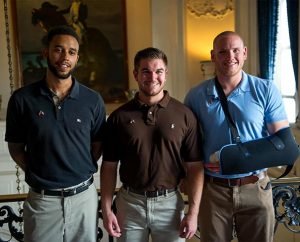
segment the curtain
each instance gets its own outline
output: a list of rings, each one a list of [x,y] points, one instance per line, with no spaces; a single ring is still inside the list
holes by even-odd
[[[259,50],[259,57],[260,77],[267,79],[273,79],[274,71],[275,60],[276,46],[277,33],[278,13],[278,9],[279,5],[278,0],[257,0],[258,18],[258,28]]]
[[[291,48],[293,67],[295,76],[296,84],[296,88],[298,91],[298,42],[299,22],[299,1],[297,0],[286,0],[287,2],[287,11],[288,19],[289,31]]]

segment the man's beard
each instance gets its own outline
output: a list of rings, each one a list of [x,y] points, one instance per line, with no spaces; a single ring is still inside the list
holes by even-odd
[[[54,65],[52,65],[48,57],[47,60],[47,64],[49,69],[57,78],[61,79],[65,79],[69,78],[74,71],[75,71],[76,67],[76,66],[69,71],[68,73],[64,74],[59,73],[57,69],[56,69]]]

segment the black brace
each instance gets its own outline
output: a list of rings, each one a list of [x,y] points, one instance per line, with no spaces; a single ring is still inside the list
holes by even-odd
[[[265,168],[272,167],[287,165],[293,165],[297,159],[299,155],[299,148],[292,133],[291,129],[288,127],[280,130],[274,134],[267,137],[242,143],[233,144],[227,145],[221,148],[219,156],[220,156],[220,162],[221,170],[222,174],[230,175],[231,174],[245,173]]]

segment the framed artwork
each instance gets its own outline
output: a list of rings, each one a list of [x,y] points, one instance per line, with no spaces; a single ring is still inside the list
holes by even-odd
[[[115,103],[127,101],[126,92],[128,88],[128,78],[127,55],[125,4],[125,0],[18,0],[14,0],[15,4],[17,23],[17,37],[19,44],[19,53],[22,76],[22,84],[26,85],[41,79],[45,72],[47,64],[45,59],[41,55],[43,47],[42,41],[48,30],[52,27],[58,25],[69,25],[77,32],[81,39],[79,54],[79,61],[74,74],[78,81],[87,86],[99,92],[106,103]]]

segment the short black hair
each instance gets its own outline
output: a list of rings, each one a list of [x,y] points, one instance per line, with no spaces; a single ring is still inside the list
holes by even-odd
[[[48,47],[53,38],[57,35],[69,35],[73,37],[77,40],[77,41],[79,45],[81,41],[78,35],[72,27],[65,25],[58,25],[60,26],[56,26],[50,29],[46,35],[43,39],[43,43],[45,47]]]
[[[164,63],[167,67],[168,62],[166,54],[161,50],[156,48],[151,47],[147,47],[149,48],[146,48],[137,52],[134,59],[134,70],[137,71],[138,71],[139,66],[142,59],[159,59],[163,60]]]

